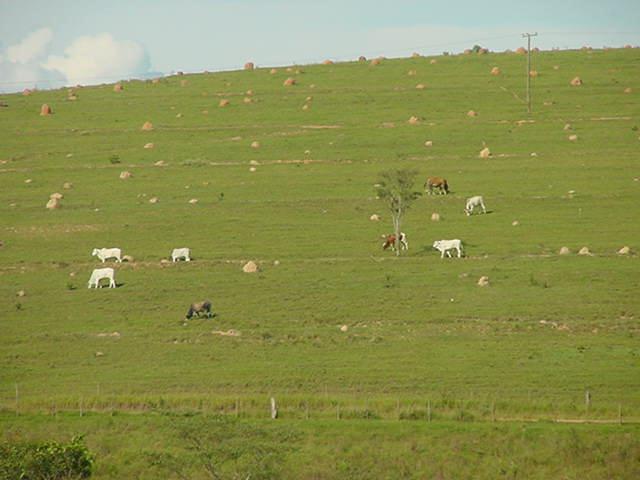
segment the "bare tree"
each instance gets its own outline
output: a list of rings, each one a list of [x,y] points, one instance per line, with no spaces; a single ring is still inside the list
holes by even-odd
[[[395,245],[396,255],[400,255],[399,241],[403,216],[410,207],[414,200],[420,196],[421,192],[413,190],[418,171],[410,169],[401,169],[382,172],[376,186],[376,192],[378,197],[386,202],[392,216],[395,239]]]

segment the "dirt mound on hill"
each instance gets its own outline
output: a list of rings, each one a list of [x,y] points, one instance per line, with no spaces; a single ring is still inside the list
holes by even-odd
[[[226,99],[221,99],[219,103],[219,107],[228,107],[226,106],[230,105],[230,101]]]
[[[527,50],[523,47],[518,47],[515,52],[522,55],[527,53]]]
[[[256,263],[252,261],[248,261],[242,268],[243,272],[248,273],[254,273],[258,272],[258,267]]]
[[[51,115],[53,112],[51,108],[48,104],[44,104],[41,106],[40,115],[43,116]]]
[[[123,91],[123,86],[120,84],[118,83],[114,85],[113,90],[115,92],[119,92]]]
[[[488,158],[492,155],[489,148],[487,147],[486,147],[482,149],[479,154],[479,157],[484,159]]]
[[[583,83],[582,79],[580,77],[576,76],[570,81],[570,85],[575,86],[581,86]]]
[[[497,76],[501,74],[500,68],[496,66],[492,68],[491,73],[492,75]]]
[[[283,82],[283,86],[292,86],[297,84],[297,81],[293,78],[289,77]]]
[[[141,130],[146,131],[151,131],[154,129],[153,124],[149,121],[147,121],[142,125]]]
[[[61,203],[59,199],[57,198],[50,198],[47,203],[46,206],[47,209],[51,210],[55,209],[59,209],[61,207]]]

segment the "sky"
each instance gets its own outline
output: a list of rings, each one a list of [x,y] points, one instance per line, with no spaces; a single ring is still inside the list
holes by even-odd
[[[195,72],[239,69],[248,61],[264,67],[357,59],[361,55],[368,57],[406,57],[415,52],[425,55],[460,52],[477,44],[495,51],[512,50],[525,45],[522,32],[537,32],[532,45],[542,49],[640,45],[640,0],[577,0],[522,2],[501,0],[484,2],[461,0],[449,2],[425,0],[368,1],[234,0],[0,0],[0,92],[20,91],[26,88],[53,88],[68,85],[110,83],[127,78],[146,78],[178,71]]]

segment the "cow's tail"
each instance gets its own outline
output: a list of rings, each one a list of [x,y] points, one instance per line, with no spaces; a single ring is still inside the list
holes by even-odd
[[[443,180],[443,187],[446,193],[450,192],[449,191],[449,189],[448,184],[446,180],[447,179]]]

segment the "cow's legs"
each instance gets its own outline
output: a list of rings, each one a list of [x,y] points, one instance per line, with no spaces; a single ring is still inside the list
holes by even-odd
[[[458,255],[458,258],[461,258],[461,249],[458,247],[456,247]]]
[[[484,203],[481,203],[481,206],[484,214],[485,213],[486,215],[486,211]]]

